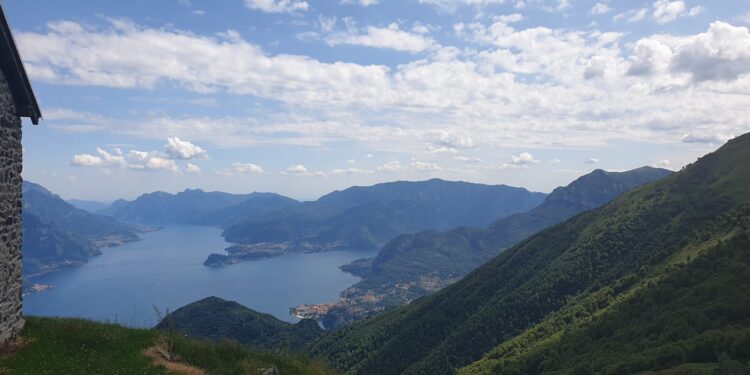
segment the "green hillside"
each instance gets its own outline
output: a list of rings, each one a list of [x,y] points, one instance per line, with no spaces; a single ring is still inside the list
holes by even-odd
[[[24,229],[23,244],[23,275],[29,276],[83,264],[88,261],[89,257],[101,254],[100,248],[114,246],[138,240],[138,228],[123,224],[110,217],[97,215],[75,207],[49,191],[40,185],[25,181],[23,185],[23,225]]]
[[[478,372],[539,373],[625,373],[673,368],[694,362],[741,367],[750,360],[750,304],[748,300],[748,262],[750,215],[750,135],[744,135],[669,177],[626,194],[599,209],[576,216],[523,241],[445,290],[399,309],[337,331],[311,346],[310,352],[351,373],[392,374],[451,373],[463,367],[466,373]]]
[[[624,172],[608,172],[598,169],[577,179],[566,186],[557,188],[538,206],[527,212],[512,215],[498,220],[485,229],[459,227],[445,232],[428,231],[400,236],[388,242],[373,259],[359,261],[341,268],[359,274],[363,279],[342,293],[342,298],[321,320],[328,327],[335,327],[359,318],[370,316],[389,307],[406,304],[415,299],[432,293],[450,284],[498,255],[504,250],[537,232],[567,219],[581,212],[600,207],[618,196],[639,186],[668,176],[671,172],[663,169],[644,167]],[[364,298],[373,295],[377,298]]]
[[[0,353],[0,374],[37,375],[86,374],[128,375],[135,374],[149,375],[154,374],[258,374],[275,367],[280,374],[331,374],[330,370],[321,364],[297,355],[250,350],[238,344],[230,342],[214,343],[194,340],[175,334],[167,335],[154,330],[133,329],[109,324],[96,323],[84,320],[26,317],[27,323],[21,335],[20,345],[14,345]],[[156,353],[155,348],[169,355],[170,361],[165,361],[160,356],[160,362],[172,367],[191,369],[195,372],[180,372],[168,371],[162,364],[158,364],[144,353]]]
[[[180,308],[170,314],[161,321],[156,328],[163,330],[172,329],[187,334],[192,337],[215,340],[230,338],[251,347],[259,347],[269,349],[278,349],[299,350],[309,342],[322,336],[324,332],[315,321],[304,320],[294,324],[282,321],[271,315],[258,312],[241,305],[233,301],[228,301],[215,297],[209,297]]]

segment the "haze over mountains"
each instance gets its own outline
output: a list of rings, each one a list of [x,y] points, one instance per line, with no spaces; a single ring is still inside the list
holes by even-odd
[[[85,263],[89,257],[101,254],[100,248],[107,247],[138,240],[138,227],[123,224],[108,216],[96,215],[73,206],[40,185],[25,181],[23,185],[23,223],[24,229],[23,246],[24,250],[23,265],[23,272],[25,276],[48,272]]]
[[[625,172],[608,172],[596,170],[575,180],[567,186],[557,188],[538,206],[527,212],[512,215],[495,221],[485,229],[461,227],[444,232],[427,231],[399,236],[386,244],[374,258],[359,260],[341,268],[364,278],[342,293],[342,299],[321,318],[326,327],[334,327],[351,320],[371,315],[388,307],[407,303],[414,299],[434,292],[457,280],[499,254],[504,250],[540,230],[565,220],[581,212],[597,208],[624,193],[644,184],[663,178],[673,172],[663,169],[644,167]]]
[[[410,374],[461,374],[626,373],[672,369],[673,373],[729,371],[731,367],[743,374],[750,356],[750,215],[750,134],[737,138],[675,174],[625,194],[602,207],[575,216],[526,239],[442,291],[372,318],[333,332],[311,346],[310,355],[324,357],[345,373]]]

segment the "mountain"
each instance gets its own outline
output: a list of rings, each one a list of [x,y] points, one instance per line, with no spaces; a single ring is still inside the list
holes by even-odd
[[[636,187],[669,176],[669,170],[645,167],[625,172],[608,172],[596,170],[575,180],[567,186],[557,188],[538,206],[529,211],[499,219],[485,229],[459,228],[444,232],[427,231],[399,236],[386,244],[375,258],[358,260],[341,268],[364,278],[359,282],[343,292],[340,300],[328,308],[323,316],[315,316],[328,327],[334,327],[353,320],[372,315],[394,305],[402,305],[447,286],[496,256],[502,251],[538,231],[565,220],[581,212],[593,209]]]
[[[210,339],[215,341],[230,338],[248,346],[269,349],[276,349],[283,348],[295,351],[300,350],[308,343],[322,336],[324,332],[314,320],[303,320],[295,324],[284,322],[268,314],[257,312],[232,301],[227,301],[217,297],[209,297],[180,308],[167,316],[157,325],[156,329],[165,330],[172,329],[196,338]]]
[[[110,206],[110,203],[106,203],[97,201],[84,200],[76,199],[69,199],[65,201],[77,208],[85,210],[91,213],[96,213],[100,211],[105,209]]]
[[[263,216],[269,211],[296,205],[297,201],[272,193],[254,193],[237,195],[221,192],[205,192],[199,189],[189,189],[176,194],[161,192],[144,194],[133,201],[117,200],[109,207],[101,212],[123,221],[153,225],[161,225],[175,223],[215,225],[228,225],[255,215]]]
[[[33,275],[85,263],[89,257],[100,254],[100,248],[117,245],[138,240],[137,228],[120,223],[111,217],[96,215],[74,207],[40,185],[25,181],[23,185],[23,225],[24,229],[23,246],[24,251],[23,264],[24,275]]]
[[[623,373],[669,370],[675,373],[697,366],[718,372],[721,366],[745,367],[750,361],[750,192],[750,133],[733,140],[679,172],[625,194],[602,207],[575,216],[522,241],[456,283],[435,294],[416,300],[411,304],[337,330],[310,346],[310,354],[325,358],[344,372],[366,374],[448,374],[457,370],[464,374]]]
[[[352,187],[342,191],[335,191],[313,202],[307,202],[263,216],[258,216],[228,228],[224,232],[226,239],[239,245],[228,249],[231,255],[227,262],[257,257],[278,255],[288,252],[305,252],[343,249],[374,250],[399,234],[431,229],[442,230],[461,225],[484,226],[498,218],[531,209],[541,203],[546,195],[503,185],[485,185],[434,179],[429,181],[411,182],[403,181],[379,184],[367,187]]]

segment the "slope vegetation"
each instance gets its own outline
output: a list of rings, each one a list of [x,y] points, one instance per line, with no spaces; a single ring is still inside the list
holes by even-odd
[[[30,182],[23,182],[23,224],[24,228],[23,247],[24,251],[23,272],[27,276],[85,263],[89,257],[100,254],[100,248],[117,245],[138,240],[137,228],[123,224],[110,217],[95,215],[81,209],[76,208],[41,186]]]
[[[599,169],[577,179],[568,185],[554,190],[542,204],[527,212],[512,215],[498,220],[485,229],[458,228],[445,232],[427,231],[399,236],[385,245],[374,259],[356,261],[342,268],[363,277],[361,281],[342,293],[342,299],[329,310],[322,319],[326,326],[333,327],[358,318],[369,316],[391,306],[404,304],[443,288],[498,255],[502,251],[538,231],[565,220],[578,213],[596,208],[624,193],[644,184],[663,178],[672,172],[668,170],[646,167],[624,172],[606,172]]]
[[[529,192],[525,189],[501,185],[495,186],[432,179],[428,181],[383,183],[367,187],[355,187],[331,193],[313,202],[308,202],[261,217],[256,217],[226,229],[224,234],[228,241],[245,245],[245,250],[250,251],[257,247],[267,251],[270,247],[292,251],[318,251],[340,249],[376,249],[399,234],[431,229],[442,230],[462,225],[475,226],[485,226],[497,218],[529,210],[542,202],[545,194]],[[231,253],[239,253],[243,249],[233,249]]]
[[[748,232],[750,225],[750,134],[735,139],[674,175],[632,191],[596,210],[581,214],[521,242],[458,282],[440,292],[406,306],[335,332],[311,346],[310,352],[351,373],[393,374],[450,373],[465,366],[466,373],[504,371],[519,373],[573,372],[576,363],[595,373],[621,373],[672,368],[692,362],[718,363],[723,357],[728,364],[750,361],[750,338],[746,329],[750,323],[750,306],[747,302]],[[608,358],[623,350],[622,358],[608,362]],[[586,336],[600,340],[584,343]]]
[[[180,308],[167,316],[157,325],[157,329],[165,330],[172,329],[199,338],[214,340],[220,340],[230,338],[248,346],[269,349],[280,349],[299,350],[308,343],[322,336],[324,332],[315,321],[303,320],[295,324],[284,322],[268,314],[257,312],[232,301],[228,301],[215,297],[209,297]]]

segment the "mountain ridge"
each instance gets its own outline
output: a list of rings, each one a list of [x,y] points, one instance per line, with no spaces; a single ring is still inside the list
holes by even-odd
[[[640,185],[665,177],[671,173],[667,170],[649,167],[642,167],[630,171],[620,172],[607,172],[599,169],[580,177],[563,187],[558,187],[538,206],[527,212],[515,214],[499,219],[484,229],[460,227],[445,232],[427,231],[399,236],[385,245],[376,257],[365,260],[361,259],[341,268],[355,272],[364,279],[342,292],[342,298],[320,318],[327,327],[335,327],[352,320],[369,316],[392,306],[405,304],[416,298],[429,294],[457,280],[464,275],[497,255],[504,249],[538,231],[581,212],[595,208]]]
[[[750,199],[745,182],[750,181],[750,138],[749,134],[737,138],[675,174],[627,193],[599,208],[582,213],[527,238],[446,289],[405,306],[334,332],[310,346],[310,354],[325,358],[346,373],[410,374],[427,373],[450,373],[481,360],[489,353],[497,353],[493,363],[476,371],[482,373],[507,370],[509,374],[575,371],[571,363],[582,364],[581,373],[617,373],[668,369],[690,362],[719,362],[721,352],[747,362],[750,358],[750,331],[740,331],[733,342],[731,326],[747,327],[750,317],[746,290],[731,282],[733,274],[748,275],[750,264],[747,251],[750,222]],[[645,326],[631,327],[623,320],[608,320],[611,332],[631,329],[633,337],[614,350],[601,341],[599,347],[589,347],[594,357],[586,357],[574,349],[585,344],[571,339],[556,352],[545,350],[551,343],[577,327],[590,327],[591,317],[600,315],[617,300],[637,301],[629,297],[638,288],[643,288],[654,296],[678,298],[680,308],[716,321],[714,325],[694,325],[679,338],[664,330],[654,331]],[[710,290],[723,298],[719,301],[698,290],[702,284],[683,277],[685,288],[705,297],[693,300],[680,298],[669,280],[688,268],[705,274],[718,273]],[[660,320],[690,326],[690,317],[681,316],[666,308],[655,308]],[[519,339],[514,347],[536,355],[512,357],[513,352],[502,351],[501,345],[510,345]],[[567,316],[546,328],[545,323],[562,315]],[[541,330],[537,336],[523,336],[535,328]],[[637,362],[623,363],[617,358],[637,358]],[[739,305],[720,302],[739,297]],[[603,357],[586,363],[583,358],[595,358],[597,353]],[[723,262],[730,262],[734,268],[718,267]],[[648,282],[655,277],[665,282]],[[597,337],[607,338],[606,330]]]

